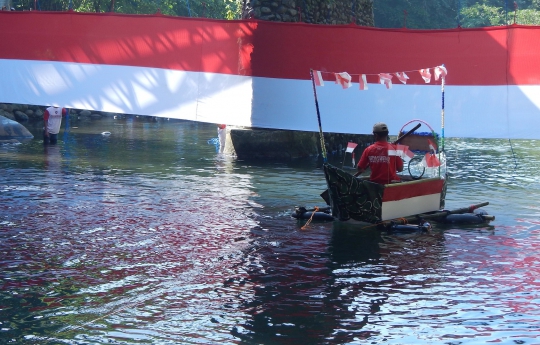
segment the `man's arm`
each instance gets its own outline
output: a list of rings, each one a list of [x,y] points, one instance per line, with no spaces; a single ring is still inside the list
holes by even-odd
[[[352,176],[356,177],[362,174],[366,169],[364,169],[357,167],[357,172]]]
[[[357,174],[356,172],[353,176],[357,177],[367,170],[369,163],[367,159],[367,153],[369,149],[370,148],[366,148],[362,154],[360,159],[357,165]]]

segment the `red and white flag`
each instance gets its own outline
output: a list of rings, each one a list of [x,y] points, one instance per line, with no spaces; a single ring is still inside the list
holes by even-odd
[[[437,153],[437,147],[435,143],[433,141],[429,139],[427,139],[428,141],[428,145],[430,149],[432,152],[433,153]]]
[[[429,72],[429,68],[427,69],[421,69],[420,72],[421,75],[425,82],[425,83],[429,83],[431,80],[431,73]]]
[[[314,81],[316,86],[324,86],[324,82],[322,76],[321,71],[319,71],[313,70],[313,75]]]
[[[368,90],[368,85],[366,80],[366,76],[365,74],[361,74],[359,78],[359,86],[360,90]]]
[[[422,161],[422,165],[429,168],[432,168],[440,166],[440,162],[438,158],[437,159],[437,155],[429,153],[426,153]]]
[[[435,73],[435,79],[436,81],[439,80],[439,77],[445,78],[447,74],[447,71],[445,66],[441,65],[442,66],[435,67],[434,71]]]
[[[391,74],[385,73],[380,73],[379,76],[379,82],[382,84],[386,85],[387,90],[388,89],[391,89],[392,85],[392,80],[393,76]]]
[[[353,152],[357,145],[356,143],[350,142],[347,145],[347,147],[346,152],[351,153]]]
[[[396,147],[397,154],[406,162],[410,161],[414,156],[414,154],[409,148],[409,146],[405,145],[398,144]]]
[[[409,78],[406,74],[405,72],[398,72],[394,73],[398,79],[398,80],[404,84],[406,84],[406,83]]]
[[[336,84],[338,84],[342,85],[342,89],[346,89],[352,86],[351,80],[351,76],[346,72],[341,72],[339,73],[335,73],[336,80]]]

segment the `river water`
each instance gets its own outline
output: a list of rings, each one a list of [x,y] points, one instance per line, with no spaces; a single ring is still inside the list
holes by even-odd
[[[242,161],[218,154],[208,140],[218,136],[214,125],[143,118],[109,119],[71,123],[68,130],[60,133],[58,145],[44,148],[37,128],[31,129],[37,137],[26,144],[0,144],[0,344],[489,344],[540,344],[540,206],[540,150],[537,140],[446,139],[446,149],[450,176],[446,207],[452,209],[486,201],[491,204],[483,209],[497,218],[488,226],[435,226],[431,233],[387,233],[338,222],[312,222],[306,229],[289,215],[295,206],[325,206],[319,195],[325,188],[323,173],[315,160],[284,163]]]

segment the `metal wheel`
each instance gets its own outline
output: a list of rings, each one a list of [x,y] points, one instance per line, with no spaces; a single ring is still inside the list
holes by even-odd
[[[422,164],[423,158],[422,156],[415,156],[409,161],[408,166],[408,170],[411,177],[414,180],[420,179],[423,176],[425,172],[425,166]]]

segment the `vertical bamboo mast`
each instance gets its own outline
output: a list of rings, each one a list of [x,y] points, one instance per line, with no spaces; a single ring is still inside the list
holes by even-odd
[[[442,76],[441,81],[442,100],[441,119],[441,151],[445,152],[444,151],[444,137],[445,139],[444,132],[444,123],[445,101],[444,103],[445,97],[445,89],[444,91],[445,85],[445,78],[446,77]]]
[[[322,128],[320,114],[318,102],[314,77],[313,69],[310,69],[310,74],[312,82],[315,103],[319,128],[320,141],[321,145],[321,150],[323,158],[323,162],[326,163],[327,161],[327,155]]]
[[[444,102],[445,98],[445,93],[444,89],[445,85],[445,77],[443,74],[441,77],[441,90],[442,96],[441,117],[441,148],[439,151],[439,162],[441,159],[441,152],[444,156],[444,137],[445,139],[444,130],[444,122],[445,116],[444,118],[445,106]],[[441,168],[439,164],[439,178],[441,174]],[[442,66],[444,67],[444,63]]]

